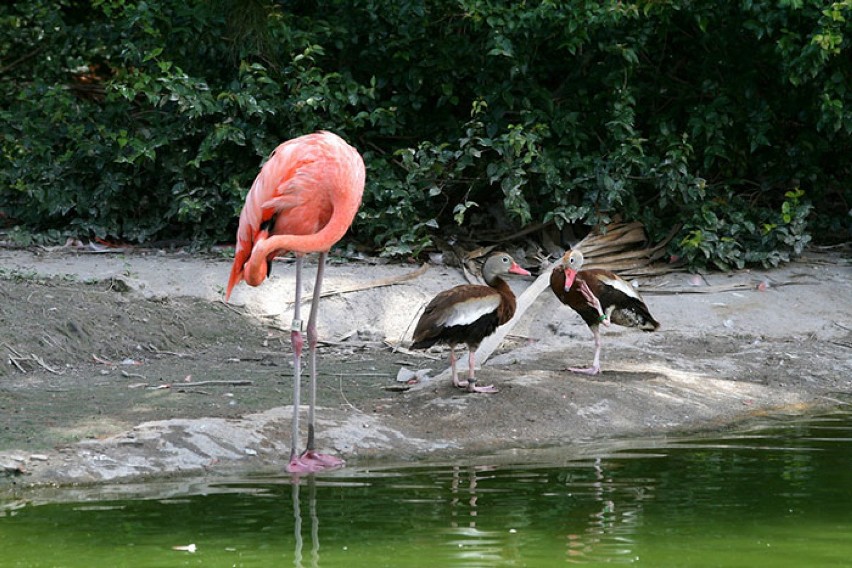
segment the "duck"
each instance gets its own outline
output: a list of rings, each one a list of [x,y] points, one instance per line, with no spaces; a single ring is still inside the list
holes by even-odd
[[[437,344],[447,344],[450,348],[450,361],[453,385],[472,393],[495,393],[499,391],[493,385],[481,386],[476,384],[475,369],[475,351],[483,339],[494,333],[498,327],[509,321],[514,315],[516,308],[516,296],[503,278],[510,274],[530,276],[530,272],[520,266],[507,252],[496,252],[489,256],[482,269],[482,276],[487,285],[463,284],[440,292],[426,306],[413,332],[412,349],[426,349]],[[455,346],[464,343],[469,351],[468,378],[460,380],[457,373]]]
[[[595,350],[592,366],[587,368],[568,368],[573,372],[597,376],[601,372],[600,359],[602,343],[600,329],[600,325],[609,326],[611,322],[620,326],[637,328],[650,332],[658,330],[660,326],[659,322],[653,317],[644,301],[632,285],[611,271],[600,269],[591,269],[581,270],[584,260],[582,252],[577,249],[567,250],[550,274],[550,288],[559,300],[570,307],[579,314],[593,334]]]

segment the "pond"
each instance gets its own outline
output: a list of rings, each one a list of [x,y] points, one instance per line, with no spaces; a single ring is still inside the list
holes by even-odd
[[[797,567],[852,565],[852,411],[835,411],[814,416],[764,420],[761,424],[722,434],[610,442],[481,456],[461,463],[431,463],[371,469],[353,467],[295,482],[289,477],[208,478],[162,483],[37,491],[17,499],[0,500],[0,566],[201,566],[388,567],[413,566],[545,566],[582,565]]]

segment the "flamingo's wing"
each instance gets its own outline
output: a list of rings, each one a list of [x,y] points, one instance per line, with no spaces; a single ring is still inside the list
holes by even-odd
[[[255,243],[269,236],[271,227],[261,229],[262,225],[270,221],[281,213],[286,213],[302,204],[306,186],[304,182],[294,182],[300,169],[316,160],[316,154],[302,137],[285,142],[276,148],[262,167],[247,195],[240,217],[234,260],[226,292],[226,302],[229,297],[233,287],[243,279],[243,269],[251,256]]]
[[[361,201],[365,175],[363,161],[357,151],[337,136],[328,132],[319,132],[290,140],[278,146],[261,169],[248,194],[240,218],[234,262],[226,294],[226,301],[234,286],[250,274],[250,283],[257,286],[266,276],[265,265],[275,256],[289,251],[316,252],[326,250],[343,236],[354,218]]]

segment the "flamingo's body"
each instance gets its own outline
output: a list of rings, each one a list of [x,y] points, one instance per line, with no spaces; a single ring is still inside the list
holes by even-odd
[[[294,385],[292,446],[288,470],[295,472],[310,472],[341,465],[343,460],[317,453],[314,447],[314,423],[316,380],[316,319],[325,262],[329,250],[348,230],[360,205],[365,181],[365,170],[362,158],[357,151],[336,135],[328,132],[318,132],[287,141],[275,149],[255,180],[247,196],[240,217],[235,256],[226,292],[226,302],[235,286],[242,280],[252,286],[259,286],[269,274],[273,257],[291,252],[296,254],[296,294],[291,338],[294,354]],[[308,424],[308,438],[305,452],[298,455],[300,393],[302,337],[302,323],[300,317],[302,257],[309,253],[320,253],[312,304],[307,326],[309,349],[310,394]]]
[[[561,261],[551,273],[550,282],[551,289],[560,300],[578,313],[593,333],[595,345],[595,353],[592,367],[586,368],[569,368],[574,372],[594,375],[600,373],[600,357],[601,347],[600,324],[609,325],[610,321],[618,325],[628,327],[637,327],[646,331],[654,331],[659,328],[659,324],[653,317],[641,297],[632,286],[614,273],[606,270],[598,269],[581,270],[583,257],[579,250],[567,251]]]
[[[530,275],[506,253],[494,253],[485,263],[482,274],[487,286],[471,284],[461,285],[441,292],[426,306],[413,334],[414,343],[410,346],[415,349],[424,349],[441,342],[450,346],[450,358],[453,383],[456,387],[466,388],[471,392],[490,393],[497,392],[493,386],[476,386],[474,353],[480,342],[513,317],[516,307],[516,299],[511,289],[501,276],[508,274]],[[468,381],[459,381],[456,370],[455,345],[465,343],[469,350]]]

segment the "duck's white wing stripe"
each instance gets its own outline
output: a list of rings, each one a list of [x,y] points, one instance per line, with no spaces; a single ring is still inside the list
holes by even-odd
[[[632,298],[640,299],[640,297],[636,290],[628,283],[623,280],[619,279],[599,278],[602,284],[609,286]]]
[[[452,310],[448,311],[442,325],[447,327],[459,325],[467,325],[473,323],[483,316],[497,309],[500,303],[500,296],[496,294],[489,296],[474,298],[455,304]]]

